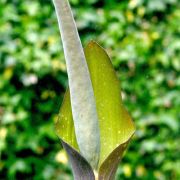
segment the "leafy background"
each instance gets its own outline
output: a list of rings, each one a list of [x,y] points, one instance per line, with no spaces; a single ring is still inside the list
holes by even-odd
[[[108,52],[111,57],[119,79],[121,83],[123,100],[127,108],[131,113],[137,128],[136,134],[130,144],[129,149],[118,168],[117,179],[170,180],[180,180],[180,147],[178,147],[180,140],[179,132],[180,128],[178,107],[180,103],[180,78],[177,74],[180,70],[180,25],[180,4],[178,0],[103,0],[71,0],[74,13],[82,41],[84,45],[91,39],[98,41]],[[57,118],[57,114],[67,85],[67,77],[65,64],[54,7],[50,0],[28,0],[24,1],[18,0],[0,0],[0,7],[0,179],[54,179],[67,180],[72,179],[71,170],[65,154],[54,131],[54,122]]]

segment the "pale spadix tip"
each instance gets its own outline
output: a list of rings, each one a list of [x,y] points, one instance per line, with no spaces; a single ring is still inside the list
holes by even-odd
[[[71,100],[71,104],[76,136],[78,145],[81,153],[87,160],[93,168],[97,168],[98,163],[99,159],[100,147],[100,135],[98,119],[94,94],[91,80],[83,49],[78,33],[77,29],[72,13],[68,0],[53,0],[56,11],[59,26],[63,45],[69,81],[70,94]]]

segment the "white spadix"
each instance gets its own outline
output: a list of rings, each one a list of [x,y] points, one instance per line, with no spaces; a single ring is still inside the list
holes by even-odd
[[[64,51],[66,62],[69,81],[70,96],[71,100],[71,104],[76,136],[78,145],[81,153],[87,160],[93,168],[96,168],[98,163],[100,150],[100,136],[98,118],[94,94],[89,72],[84,53],[73,16],[71,10],[68,0],[53,0],[55,7],[59,25]]]

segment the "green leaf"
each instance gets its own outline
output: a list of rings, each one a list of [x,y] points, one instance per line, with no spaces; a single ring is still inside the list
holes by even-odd
[[[88,66],[93,87],[98,115],[100,130],[100,158],[98,167],[99,173],[99,179],[103,179],[105,177],[113,177],[116,170],[117,166],[128,143],[135,130],[134,125],[129,115],[123,105],[120,92],[120,85],[115,72],[112,65],[109,57],[104,50],[98,44],[93,41],[91,41],[85,49],[85,53]],[[59,115],[59,118],[56,125],[56,130],[57,134],[62,140],[68,144],[77,151],[79,152],[79,149],[76,140],[71,109],[70,97],[69,90],[67,90],[64,99]]]

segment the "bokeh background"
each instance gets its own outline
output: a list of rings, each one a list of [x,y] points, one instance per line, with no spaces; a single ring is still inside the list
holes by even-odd
[[[70,0],[84,47],[92,38],[100,43],[109,53],[121,84],[123,100],[128,110],[134,119],[137,129],[136,133],[117,171],[117,179],[158,180],[180,180],[180,116],[179,112],[180,102],[180,87],[180,78],[178,74],[180,67],[180,1],[176,0],[80,0]],[[67,78],[66,69],[56,16],[51,0],[0,0],[0,176],[0,180],[29,179],[48,179],[68,180],[73,179],[69,163],[55,133],[54,126],[67,84]]]

